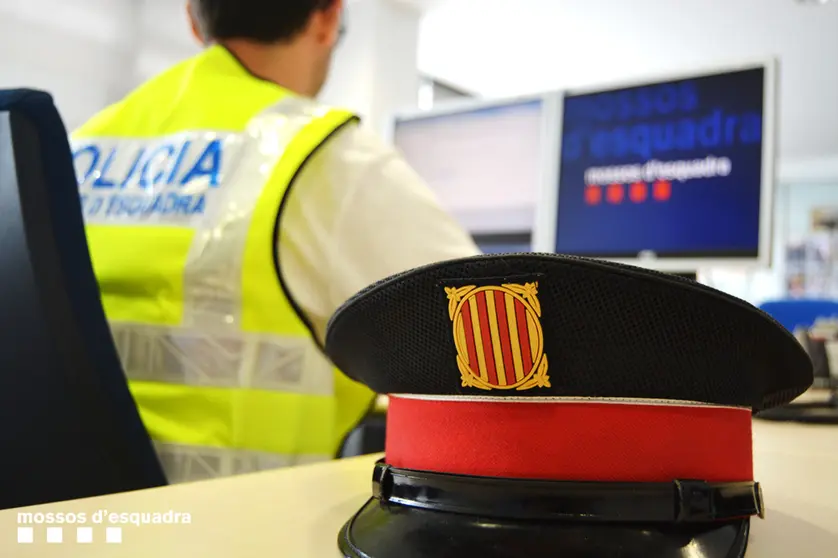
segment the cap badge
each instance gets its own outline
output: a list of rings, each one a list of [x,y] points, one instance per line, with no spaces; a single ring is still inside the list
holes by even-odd
[[[503,284],[499,286],[479,286],[445,287],[449,302],[448,309],[453,326],[453,335],[457,353],[457,363],[461,374],[463,387],[472,387],[485,390],[526,390],[537,387],[550,387],[547,358],[544,352],[544,337],[540,321],[541,309],[537,294],[538,282],[522,284]]]

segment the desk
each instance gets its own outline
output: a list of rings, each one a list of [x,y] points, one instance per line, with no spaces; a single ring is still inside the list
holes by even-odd
[[[370,494],[371,469],[376,455],[354,459],[130,493],[0,512],[0,556],[23,558],[80,557],[160,558],[198,556],[209,558],[256,557],[337,558],[336,539],[339,527],[357,510]],[[753,519],[748,558],[821,558],[838,554],[838,428],[761,422],[755,422],[756,479],[763,483],[768,512],[765,520]],[[104,526],[93,526],[94,543],[82,545],[75,542],[75,528],[64,528],[65,543],[46,544],[45,526],[35,526],[35,543],[17,544],[18,512],[85,512],[90,519],[97,510],[112,512],[189,512],[191,524],[123,526],[121,544],[104,544]]]

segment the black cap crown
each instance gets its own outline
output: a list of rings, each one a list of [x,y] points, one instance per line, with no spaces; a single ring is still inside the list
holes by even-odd
[[[695,401],[749,407],[758,410],[787,403],[812,385],[811,361],[795,338],[771,317],[743,301],[690,280],[633,267],[559,255],[521,254],[467,258],[428,266],[383,280],[355,296],[336,313],[327,329],[326,352],[344,372],[381,393],[452,395],[621,397]],[[504,362],[511,352],[529,362]],[[498,380],[501,367],[508,379],[503,386]],[[511,386],[527,375],[526,385]]]

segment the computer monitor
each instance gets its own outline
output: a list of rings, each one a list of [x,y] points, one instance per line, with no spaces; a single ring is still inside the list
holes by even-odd
[[[552,181],[546,170],[553,164],[554,154],[558,148],[558,131],[553,123],[558,117],[559,95],[538,95],[513,99],[486,101],[474,100],[456,101],[430,111],[415,111],[397,115],[394,120],[393,140],[410,164],[435,192],[443,206],[472,234],[532,231],[538,197],[543,190],[545,180]]]
[[[758,62],[625,86],[566,92],[562,104],[558,179],[543,192],[534,234],[534,249],[624,262],[665,271],[692,272],[700,268],[724,266],[765,266],[769,265],[774,161],[774,63]]]

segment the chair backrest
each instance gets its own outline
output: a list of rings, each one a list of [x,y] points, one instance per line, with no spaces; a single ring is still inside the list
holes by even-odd
[[[797,327],[811,328],[818,318],[829,318],[838,317],[838,301],[825,299],[786,299],[765,302],[758,306],[790,331],[794,331]]]
[[[0,425],[0,509],[132,490],[167,484],[164,475],[128,387],[104,313],[86,241],[80,201],[67,132],[49,94],[30,90],[0,91]]]

